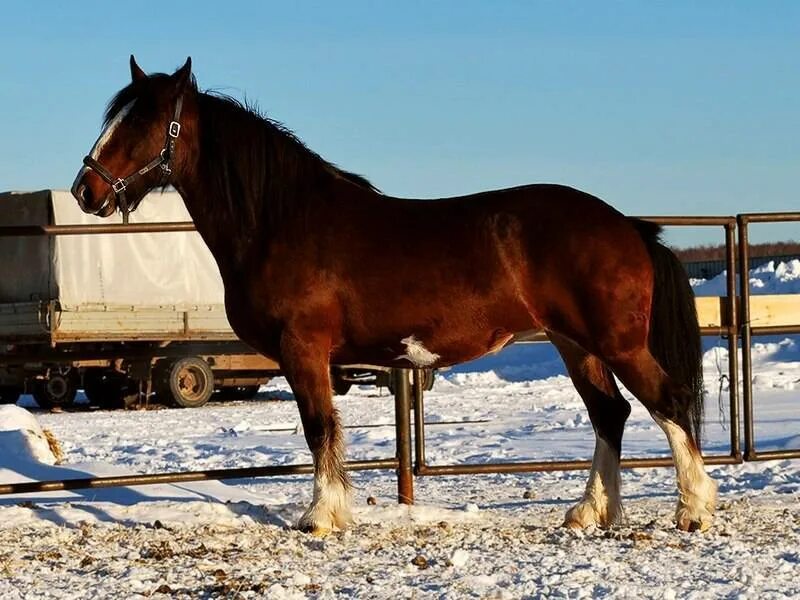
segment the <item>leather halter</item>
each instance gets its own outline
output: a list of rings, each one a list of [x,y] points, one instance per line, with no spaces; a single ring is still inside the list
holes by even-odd
[[[183,101],[183,94],[177,100],[172,120],[167,127],[164,146],[159,154],[144,166],[126,177],[114,177],[110,171],[99,162],[88,155],[84,157],[83,163],[88,169],[92,170],[106,182],[110,185],[123,219],[123,223],[127,224],[131,210],[136,208],[128,205],[126,194],[127,187],[138,179],[159,166],[162,171],[162,178],[171,175],[170,161],[174,152],[175,143],[180,133],[181,128],[180,119]],[[98,214],[103,211],[111,200],[109,195],[106,200],[94,213]]]

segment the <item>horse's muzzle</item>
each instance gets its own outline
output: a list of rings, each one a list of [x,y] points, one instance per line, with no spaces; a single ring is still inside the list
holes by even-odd
[[[90,169],[82,167],[77,176],[71,189],[71,193],[75,198],[80,208],[86,213],[104,217],[110,216],[115,210],[114,202],[112,202],[113,194],[109,192],[103,200],[99,207],[95,207],[98,200],[95,196],[91,187],[84,180],[84,176]]]

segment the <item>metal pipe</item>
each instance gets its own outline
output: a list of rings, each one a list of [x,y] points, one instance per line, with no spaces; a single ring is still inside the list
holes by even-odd
[[[751,336],[779,335],[800,333],[800,325],[781,325],[779,326],[751,326],[750,328]]]
[[[118,224],[85,224],[0,226],[0,237],[63,235],[84,235],[107,234],[185,232],[197,231],[194,222],[162,222]],[[736,218],[725,216],[643,216],[638,218],[656,223],[660,225],[697,226],[709,226],[713,225],[724,226]],[[763,215],[746,215],[754,222],[759,222],[773,220],[783,220],[787,221],[800,220],[799,213],[767,213]]]
[[[485,424],[493,421],[490,419],[477,419],[475,420],[454,420],[426,422],[424,426],[449,426],[458,425]],[[372,424],[364,424],[342,425],[342,429],[354,429],[375,428],[396,427],[396,423],[376,423]],[[296,431],[297,427],[258,428],[257,430],[269,433],[291,432]]]
[[[570,461],[530,461],[507,463],[466,464],[454,465],[425,465],[417,471],[419,476],[431,476],[473,474],[518,473],[554,471],[583,470],[591,468],[592,460],[572,460]],[[621,460],[620,467],[625,468],[644,468],[673,466],[673,460],[668,457],[658,457],[656,458],[634,458]],[[705,464],[712,465],[736,464],[742,461],[737,457],[726,455],[712,455],[704,457]]]
[[[725,226],[729,223],[737,221],[734,216],[639,216],[635,218],[666,226]]]
[[[0,226],[0,237],[30,237],[56,235],[85,235],[108,234],[186,232],[197,231],[193,222],[154,222],[152,223],[118,224],[98,224],[94,225],[84,224],[48,225]]]
[[[795,211],[791,212],[776,212],[754,213],[744,213],[737,216],[743,218],[750,223],[767,223],[790,222],[795,222],[800,221],[800,212]]]
[[[785,450],[763,451],[753,453],[752,458],[747,460],[765,461],[770,460],[788,459],[800,458],[800,449],[789,449]]]
[[[729,367],[728,371],[730,414],[730,433],[731,455],[737,457],[740,463],[742,458],[740,443],[738,371],[738,325],[739,315],[737,307],[736,280],[736,238],[735,233],[736,223],[732,222],[725,225],[726,265],[726,301],[730,320],[728,330],[728,357]]]
[[[700,332],[701,336],[708,336],[717,337],[722,336],[727,334],[730,328],[729,326],[720,326],[718,327],[711,326],[707,327],[700,327]]]
[[[752,396],[752,364],[750,314],[749,267],[749,248],[748,221],[746,216],[740,215],[737,219],[739,239],[739,277],[741,302],[740,307],[740,328],[742,352],[742,395],[744,418],[744,460],[754,460],[755,451],[753,433],[754,429],[754,420]]]
[[[182,483],[195,481],[249,478],[288,475],[311,474],[315,471],[313,465],[304,464],[225,469],[216,469],[201,471],[189,471],[104,477],[95,477],[0,484],[0,495],[82,489],[117,487],[173,483]],[[345,469],[352,471],[379,469],[392,469],[397,467],[398,460],[388,459],[367,460],[346,462]]]
[[[418,475],[419,468],[425,465],[426,460],[425,455],[425,427],[427,424],[424,420],[424,394],[418,371],[415,371],[414,382],[413,411],[414,409],[414,427],[415,459],[414,472]]]
[[[398,491],[398,502],[402,504],[413,504],[414,500],[411,449],[410,409],[410,397],[409,374],[408,369],[393,369],[392,374],[394,379],[397,461]]]

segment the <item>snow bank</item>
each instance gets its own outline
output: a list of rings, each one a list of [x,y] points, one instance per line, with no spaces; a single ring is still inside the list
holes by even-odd
[[[800,294],[800,260],[796,259],[786,262],[780,262],[776,265],[774,261],[758,266],[750,270],[750,288],[751,294]],[[720,275],[708,280],[702,279],[690,279],[691,283],[697,296],[726,296],[726,275],[727,271],[723,271]]]
[[[19,462],[36,462],[51,465],[56,464],[57,460],[45,433],[34,416],[23,408],[13,405],[0,406],[0,468],[15,470]]]
[[[0,496],[0,505],[29,504],[36,507],[41,503],[49,503],[48,516],[64,523],[84,522],[151,523],[155,520],[168,524],[202,521],[235,526],[253,522],[252,512],[265,500],[265,496],[252,494],[246,490],[215,481],[181,484],[161,484],[132,488],[106,488],[83,490],[29,493]],[[74,462],[68,466],[60,464],[53,447],[55,438],[44,429],[33,414],[15,405],[0,406],[0,483],[9,484],[35,481],[130,475],[142,471],[103,462]],[[37,520],[37,510],[11,506],[0,521],[0,530]],[[285,526],[291,524],[296,509],[289,509],[289,516],[274,515],[271,521]],[[75,432],[78,439],[85,436],[88,425],[83,415]]]

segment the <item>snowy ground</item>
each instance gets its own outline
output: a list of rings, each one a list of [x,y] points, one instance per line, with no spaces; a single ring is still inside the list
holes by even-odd
[[[773,461],[707,469],[720,484],[720,507],[712,532],[687,534],[673,530],[674,480],[672,469],[642,469],[623,472],[624,524],[609,531],[574,532],[559,527],[565,511],[582,493],[586,472],[416,478],[417,507],[398,507],[393,473],[369,472],[354,474],[356,522],[352,528],[320,540],[290,529],[311,497],[310,477],[296,477],[60,492],[0,498],[0,598],[266,597],[270,598],[341,597],[386,598],[686,597],[777,598],[800,596],[800,461]],[[37,426],[0,427],[0,482],[141,472],[310,462],[289,388],[280,380],[263,389],[258,401],[211,404],[201,409],[136,412],[81,411],[53,414],[37,411],[28,397],[22,402],[61,443],[65,457],[61,466],[42,463],[44,450],[19,451],[20,430]],[[593,436],[586,412],[550,346],[514,346],[501,354],[445,373],[426,397],[428,460],[431,464],[558,458],[591,458]],[[766,340],[755,347],[756,431],[759,449],[800,447],[800,338]],[[380,458],[394,455],[393,404],[387,392],[364,387],[336,400],[347,428],[350,459]],[[729,446],[726,371],[727,353],[707,339],[705,370],[708,392],[705,452],[725,454]],[[668,452],[662,433],[636,401],[623,447],[624,456],[659,456]],[[760,276],[794,284],[800,269],[790,266],[777,273],[775,266]]]

